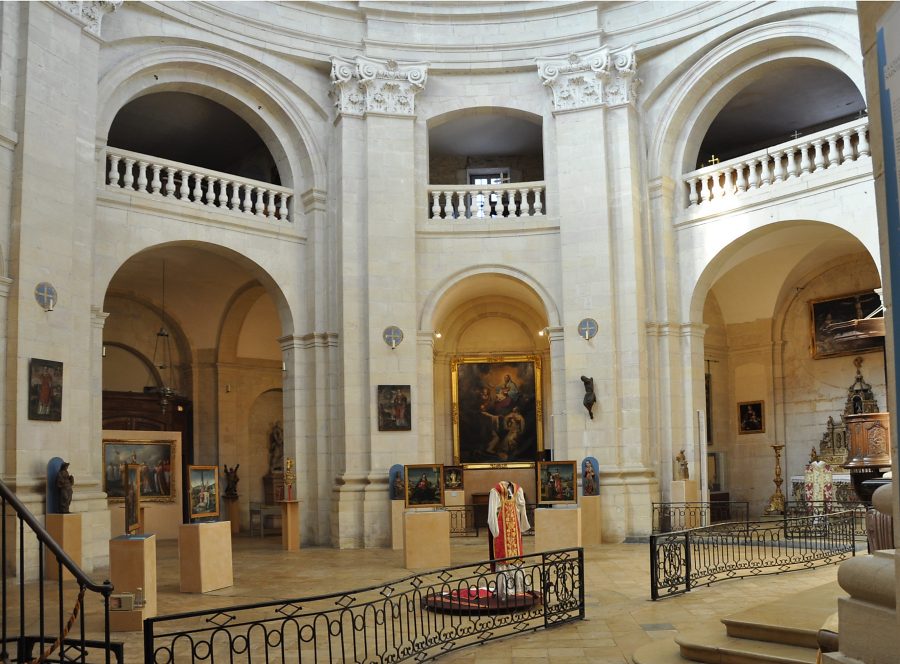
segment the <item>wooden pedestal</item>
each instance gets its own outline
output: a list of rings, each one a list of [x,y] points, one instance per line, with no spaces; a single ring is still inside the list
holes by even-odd
[[[140,586],[144,597],[144,607],[128,611],[110,611],[110,631],[141,631],[144,618],[154,617],[157,613],[156,535],[127,536],[113,538],[109,543],[110,559],[110,579],[114,586],[116,592],[135,592]]]
[[[404,548],[403,540],[404,538],[404,524],[405,500],[391,500],[392,550],[400,550]]]
[[[445,510],[424,511],[416,510],[407,510],[404,515],[404,560],[406,569],[439,568],[450,566],[450,514]]]
[[[70,514],[46,514],[46,527],[48,532],[70,558],[80,567],[82,563],[82,516],[79,512]],[[54,555],[45,547],[45,561],[44,566],[45,578],[51,580],[59,579],[60,567]],[[62,580],[73,580],[73,576],[66,568],[62,567]]]
[[[282,511],[282,549],[289,551],[295,551],[300,549],[300,533],[299,510],[299,502],[296,500],[286,500],[280,502]]]
[[[583,545],[598,545],[602,543],[602,524],[600,496],[582,496],[580,503],[580,507],[582,511],[582,539]]]
[[[240,529],[241,525],[240,520],[240,507],[238,498],[226,498],[224,500],[226,507],[226,514],[231,525],[231,534],[236,535],[240,534]]]
[[[582,546],[582,512],[580,507],[572,508],[568,507],[558,508],[539,508],[535,510],[535,552],[537,552]]]
[[[180,571],[180,592],[201,593],[233,586],[231,527],[229,522],[216,522],[212,523],[185,524],[180,526],[178,544]]]

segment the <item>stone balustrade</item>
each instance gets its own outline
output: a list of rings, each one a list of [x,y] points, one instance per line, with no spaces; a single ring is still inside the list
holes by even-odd
[[[289,205],[293,196],[293,190],[272,184],[129,151],[108,147],[106,181],[108,186],[123,189],[128,189],[168,199],[173,199],[205,207],[211,207],[262,220],[291,222]]]
[[[430,219],[467,219],[541,216],[545,214],[545,205],[543,200],[545,185],[543,181],[485,185],[428,185],[428,194],[430,206],[429,215]]]
[[[838,168],[871,155],[868,140],[868,118],[861,118],[832,128],[687,173],[683,177],[687,198],[688,208],[710,204],[751,192],[777,186],[785,182]]]

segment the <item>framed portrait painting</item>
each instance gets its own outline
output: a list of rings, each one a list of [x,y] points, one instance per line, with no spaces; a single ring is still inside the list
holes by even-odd
[[[445,490],[463,490],[464,488],[463,468],[460,466],[444,466],[443,472],[444,474],[444,486]]]
[[[443,464],[422,464],[418,465],[404,465],[406,507],[439,507],[444,505]]]
[[[812,332],[813,358],[816,359],[881,350],[884,348],[884,324],[883,311],[879,311],[881,304],[881,297],[873,291],[869,290],[826,300],[810,301]]]
[[[411,385],[377,385],[378,431],[411,431]]]
[[[576,461],[540,461],[537,465],[539,504],[577,504],[577,498]]]
[[[63,390],[63,363],[54,361],[32,358],[29,363],[29,391],[28,418],[32,420],[61,421],[61,414]]]
[[[187,466],[190,513],[190,519],[215,517],[219,515],[219,492],[218,467],[206,465],[191,465]]]
[[[738,422],[739,434],[753,434],[765,432],[765,426],[764,401],[751,401],[738,403]]]
[[[543,448],[541,385],[541,358],[536,355],[510,355],[506,356],[479,356],[457,357],[451,360],[452,422],[455,461],[467,467],[491,467],[499,464],[508,467],[531,467]]]
[[[125,518],[125,531],[127,535],[137,534],[141,532],[142,526],[140,519],[140,498],[141,476],[141,466],[137,464],[125,464],[124,477],[125,492],[124,496]]]
[[[103,443],[104,484],[103,488],[108,498],[117,501],[125,500],[126,492],[126,466],[130,464],[140,466],[140,478],[141,500],[147,502],[174,502],[176,494],[173,478],[173,464],[179,463],[174,457],[175,440],[149,440],[145,441],[106,439]]]

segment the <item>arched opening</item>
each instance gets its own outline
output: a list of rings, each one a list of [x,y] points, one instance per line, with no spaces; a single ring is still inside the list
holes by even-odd
[[[863,374],[886,410],[883,339],[838,340],[828,349],[822,349],[814,323],[822,306],[831,307],[846,299],[876,300],[880,279],[877,267],[862,243],[844,230],[828,224],[798,221],[773,225],[742,236],[723,249],[709,265],[696,291],[695,306],[702,306],[702,319],[706,327],[704,342],[704,368],[707,397],[707,457],[706,480],[711,498],[749,502],[752,517],[764,513],[775,490],[773,445],[782,445],[783,493],[788,501],[801,498],[803,474],[813,448],[818,449],[830,416],[839,421],[849,387],[855,379],[854,358],[863,357]],[[835,485],[846,496],[850,476],[840,469]]]
[[[165,91],[143,95],[129,102],[119,110],[109,130],[108,145],[126,150],[273,184],[280,185],[281,180],[274,158],[261,138],[245,120],[223,105],[199,95],[174,91]]]

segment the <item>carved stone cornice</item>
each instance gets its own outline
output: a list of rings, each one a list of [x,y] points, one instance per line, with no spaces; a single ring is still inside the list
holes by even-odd
[[[558,112],[634,103],[637,80],[635,48],[630,46],[612,52],[607,46],[584,54],[574,53],[564,58],[537,58],[538,73],[546,87],[551,89],[553,96],[554,111]]]
[[[332,87],[336,105],[341,114],[355,116],[374,114],[411,117],[415,114],[414,96],[424,88],[427,78],[427,62],[400,62],[393,60],[382,60],[359,56],[355,62],[337,57],[332,58]]]
[[[123,0],[53,0],[53,4],[69,14],[81,20],[85,25],[85,30],[98,37],[100,33],[102,20],[105,15],[114,11],[123,4]]]

